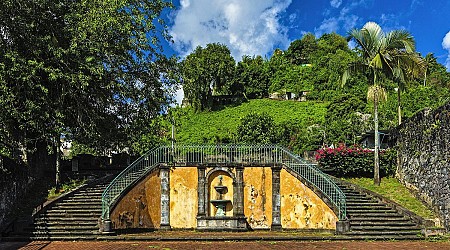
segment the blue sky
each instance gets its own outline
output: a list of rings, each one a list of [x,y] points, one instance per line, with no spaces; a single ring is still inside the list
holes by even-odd
[[[183,57],[191,52],[198,45],[204,46],[208,43],[219,42],[228,46],[237,61],[244,55],[265,55],[270,56],[275,48],[286,49],[293,40],[301,38],[305,33],[310,32],[319,37],[325,33],[335,32],[345,36],[351,28],[361,28],[367,21],[374,21],[381,25],[384,31],[389,31],[395,29],[405,29],[415,37],[417,50],[423,55],[431,52],[437,57],[439,62],[450,68],[449,54],[450,50],[450,1],[438,0],[433,1],[417,0],[358,0],[354,1],[336,0],[174,0],[176,9],[169,12],[166,17],[170,32],[173,37],[174,42],[171,46],[165,45],[165,52]]]

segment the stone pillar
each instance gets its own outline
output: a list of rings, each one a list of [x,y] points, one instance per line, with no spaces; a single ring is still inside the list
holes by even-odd
[[[343,234],[350,231],[350,224],[349,220],[341,220],[336,222],[336,234]]]
[[[170,167],[168,166],[160,166],[161,191],[161,220],[160,229],[170,229]]]
[[[79,170],[78,157],[73,157],[72,160],[71,164],[72,166],[72,171],[74,172],[78,172]]]
[[[235,182],[235,186],[234,195],[235,195],[234,200],[234,205],[233,203],[234,209],[234,216],[238,216],[243,217],[244,215],[244,186],[243,175],[244,167],[242,166],[236,166],[236,174],[234,182]]]
[[[198,212],[197,216],[201,216],[202,217],[206,216],[206,207],[207,209],[206,202],[206,190],[207,192],[206,184],[207,186],[206,177],[206,167],[204,166],[199,166],[197,167],[198,173]]]
[[[272,169],[272,222],[271,229],[274,230],[280,230],[282,229],[281,220],[281,205],[280,184],[280,174],[282,167],[280,166],[273,166]]]

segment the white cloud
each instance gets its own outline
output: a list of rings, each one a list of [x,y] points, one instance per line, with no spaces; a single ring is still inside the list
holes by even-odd
[[[331,0],[330,3],[331,6],[335,8],[339,8],[342,3],[342,0]]]
[[[170,28],[170,32],[173,37],[175,50],[179,52],[181,56],[185,56],[190,53],[198,46],[204,46],[209,43],[218,42],[227,45],[236,60],[240,60],[243,55],[265,55],[277,47],[284,49],[289,45],[289,40],[287,34],[287,27],[280,23],[280,14],[284,12],[291,3],[291,0],[182,0],[180,9],[175,13],[174,22]]]
[[[337,32],[342,31],[348,31],[353,28],[354,28],[360,18],[352,13],[354,9],[367,4],[365,0],[359,1],[352,1],[337,12],[339,10],[327,10],[324,14],[325,17],[319,27],[315,28],[315,34],[318,38],[325,33]],[[331,0],[330,3],[332,7],[339,8],[342,4],[342,0]],[[335,16],[328,17],[334,13],[336,13]]]
[[[447,57],[446,63],[446,67],[449,72],[450,70],[450,30],[445,36],[443,39],[442,43],[442,47],[449,52],[448,59]]]

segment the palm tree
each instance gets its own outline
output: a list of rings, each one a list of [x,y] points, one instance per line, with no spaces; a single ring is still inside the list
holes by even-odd
[[[394,59],[393,76],[394,80],[398,85],[397,93],[398,113],[398,125],[400,125],[402,120],[401,111],[401,93],[405,88],[406,84],[415,78],[419,77],[419,75],[426,74],[426,62],[418,53],[414,52],[401,51],[397,51],[394,55]]]
[[[415,45],[413,37],[407,31],[399,30],[395,30],[388,33],[384,33],[379,25],[373,22],[367,22],[361,30],[354,29],[349,32],[350,38],[355,40],[361,54],[362,62],[354,64],[345,71],[342,77],[342,84],[344,85],[350,76],[355,72],[369,72],[370,77],[369,82],[372,86],[369,90],[374,103],[374,128],[375,132],[374,173],[374,185],[380,185],[379,166],[379,145],[378,112],[378,105],[383,89],[383,78],[387,77],[398,78],[404,77],[410,69],[403,63],[407,62],[408,55],[413,55],[415,50]]]

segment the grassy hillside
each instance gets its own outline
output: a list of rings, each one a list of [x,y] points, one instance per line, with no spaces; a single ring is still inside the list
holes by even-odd
[[[239,142],[234,135],[239,124],[241,118],[252,112],[259,113],[266,113],[273,117],[276,124],[292,121],[302,127],[306,127],[315,124],[323,124],[327,103],[317,102],[306,102],[282,101],[267,99],[254,99],[237,106],[227,106],[218,111],[194,113],[192,109],[182,109],[176,122],[177,123],[176,138],[178,143],[214,143],[221,142],[226,143]]]

